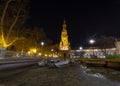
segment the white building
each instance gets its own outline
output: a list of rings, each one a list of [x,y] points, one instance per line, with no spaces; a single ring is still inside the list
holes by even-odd
[[[71,50],[71,58],[81,58],[79,57],[89,58],[93,57],[93,56],[97,58],[105,58],[105,56],[104,52],[100,49],[83,49],[81,50]],[[116,54],[116,48],[112,48],[108,49],[104,49],[104,51],[105,51],[107,55],[111,55]],[[81,54],[82,54],[82,55],[81,56]]]

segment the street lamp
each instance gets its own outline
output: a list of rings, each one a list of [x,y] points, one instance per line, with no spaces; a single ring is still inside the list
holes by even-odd
[[[43,51],[42,50],[43,50],[44,42],[41,42],[41,47],[42,45],[41,49],[41,55],[43,55]]]
[[[90,39],[89,42],[91,44],[91,48],[92,46],[95,42],[95,40],[94,39]],[[93,53],[93,57],[94,55],[94,49],[92,47]]]
[[[83,47],[81,45],[79,48],[80,51],[79,56],[82,57],[83,57]]]
[[[89,41],[90,44],[94,44],[95,42],[96,41],[92,39],[90,40]]]
[[[44,44],[44,42],[41,42],[42,47]]]
[[[52,58],[54,55],[54,49],[51,49],[52,53]]]
[[[52,53],[54,50],[55,49],[51,49]]]
[[[81,46],[80,45],[79,50],[82,50],[84,48]]]

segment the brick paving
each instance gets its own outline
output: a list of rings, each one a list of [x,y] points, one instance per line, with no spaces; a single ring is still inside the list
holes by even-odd
[[[88,75],[85,73],[84,73],[85,71],[78,65],[73,65],[75,66],[70,66],[62,68],[57,68],[41,67],[35,68],[24,72],[18,75],[11,77],[9,77],[6,81],[5,79],[2,83],[1,81],[1,85],[6,86],[120,86],[120,84],[109,81],[111,80],[96,77]]]

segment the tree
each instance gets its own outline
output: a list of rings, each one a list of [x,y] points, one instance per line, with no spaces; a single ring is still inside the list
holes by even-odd
[[[45,44],[44,47],[45,50],[45,46],[46,47],[53,42],[51,40],[47,38],[46,34],[43,29],[44,28],[35,27],[33,28],[24,28],[24,32],[23,30],[24,33],[21,33],[21,37],[19,39],[16,43],[14,43],[16,47],[16,50],[19,51],[27,51],[31,48],[37,48],[35,49],[40,50],[42,46],[41,47],[41,43],[43,40]],[[27,42],[27,46],[26,44]]]
[[[54,53],[55,54],[57,55],[59,50],[58,48],[58,44],[54,44],[52,45],[46,46],[45,53],[50,54],[52,54],[52,57]]]
[[[0,41],[1,39],[0,43],[0,47],[2,47],[6,48],[10,46],[18,40],[19,40],[19,36],[21,31],[20,31],[23,26],[23,23],[24,25],[26,19],[28,15],[28,12],[26,11],[28,0],[1,0],[0,3],[0,12],[1,10],[0,17]]]
[[[32,39],[34,43],[34,47],[36,47],[40,46],[40,42],[45,40],[46,36],[45,32],[44,32],[43,28],[34,27],[32,30],[31,36],[31,40]]]
[[[101,49],[105,56],[106,56],[107,52],[106,54],[106,49],[110,48],[114,48],[115,46],[115,38],[110,36],[111,37],[101,36],[97,43],[99,48]]]

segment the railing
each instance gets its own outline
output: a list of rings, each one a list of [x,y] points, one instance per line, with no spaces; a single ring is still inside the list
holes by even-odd
[[[120,69],[120,59],[119,58],[115,59],[109,59],[103,58],[105,59],[101,58],[82,58],[78,59],[75,59],[75,60],[80,62],[82,64],[88,66],[102,66],[111,68]]]
[[[1,59],[0,62],[0,70],[3,70],[16,68],[28,66],[35,65],[37,65],[40,60],[41,59]]]

